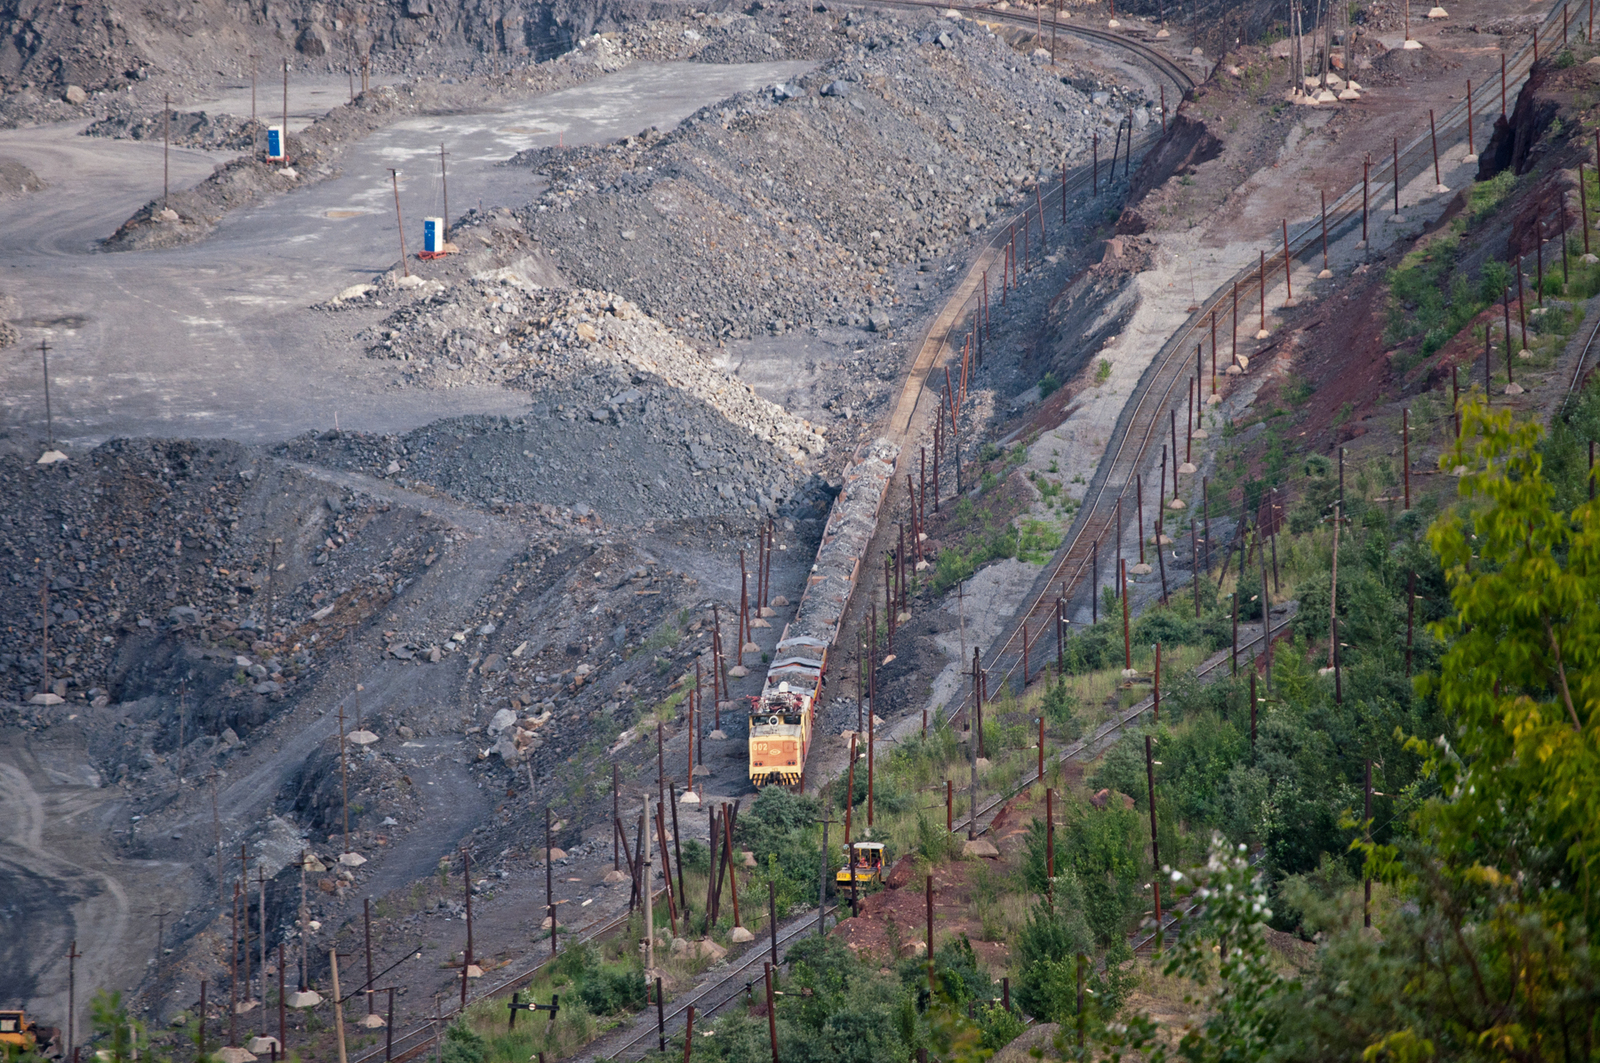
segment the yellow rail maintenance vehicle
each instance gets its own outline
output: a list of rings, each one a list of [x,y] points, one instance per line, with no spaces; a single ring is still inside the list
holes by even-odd
[[[19,1009],[0,1009],[0,1055],[8,1057],[19,1052],[35,1052],[48,1059],[60,1059],[63,1054],[60,1031],[52,1027],[42,1027],[28,1021],[24,1012]]]
[[[876,842],[855,842],[851,848],[854,853],[854,864],[846,863],[836,874],[836,884],[851,886],[853,874],[856,886],[875,884],[882,884],[885,875],[884,856],[884,844]]]
[[[796,646],[780,641],[779,654],[791,651],[791,656],[780,656],[769,673],[762,695],[750,698],[748,754],[749,776],[754,786],[782,785],[796,788],[800,786],[812,736],[813,708],[817,694],[821,688],[827,650],[819,647]]]

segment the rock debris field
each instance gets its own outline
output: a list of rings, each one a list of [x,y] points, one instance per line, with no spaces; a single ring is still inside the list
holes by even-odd
[[[134,254],[213,237],[224,215],[338,174],[341,146],[394,121],[577,84],[637,60],[723,63],[813,59],[812,73],[701,109],[672,130],[646,129],[615,144],[527,151],[504,164],[535,177],[531,202],[492,204],[451,220],[460,254],[402,271],[379,262],[371,284],[324,278],[307,316],[395,388],[503,387],[526,401],[520,415],[455,417],[398,435],[324,429],[254,449],[223,441],[114,440],[59,465],[36,466],[32,437],[0,436],[9,460],[0,470],[0,721],[35,736],[73,720],[101,769],[140,809],[116,842],[120,856],[201,867],[173,886],[188,910],[168,928],[176,956],[149,1000],[170,1015],[180,968],[222,978],[205,830],[181,829],[205,804],[189,781],[217,768],[242,839],[265,849],[342,844],[334,711],[366,683],[364,723],[379,739],[351,757],[352,842],[371,862],[318,875],[311,910],[331,925],[352,914],[351,886],[380,893],[426,878],[464,837],[490,869],[532,858],[543,836],[492,794],[557,805],[557,841],[577,859],[603,854],[608,804],[571,796],[605,793],[613,763],[627,781],[651,777],[653,720],[661,720],[669,758],[687,752],[683,695],[697,668],[709,676],[713,627],[734,638],[741,561],[754,565],[759,528],[773,519],[780,592],[798,599],[844,462],[899,382],[911,329],[938,304],[973,240],[1035,198],[1035,187],[1132,112],[1136,126],[1154,120],[1149,99],[1075,59],[1055,64],[978,21],[824,11],[783,3],[625,25],[544,63],[424,79],[370,90],[291,137],[292,173],[243,155],[192,188],[140,208],[106,246]],[[815,377],[827,428],[763,398],[728,370],[755,340]],[[98,96],[69,108],[97,137],[161,138],[162,113]],[[233,115],[183,112],[173,142],[210,148],[247,147],[257,131]],[[706,750],[736,793],[744,783],[738,698],[760,688],[755,649],[725,722],[733,742]],[[753,639],[767,652],[792,615],[787,605]],[[441,813],[422,787],[436,785],[461,798]],[[41,606],[50,614],[47,678]]]
[[[1046,54],[1023,55],[979,22],[959,19],[908,20],[853,11],[834,24],[840,55],[805,77],[702,109],[665,135],[649,129],[618,144],[575,150],[542,148],[522,153],[512,162],[549,176],[549,188],[519,215],[575,284],[618,292],[699,344],[840,324],[885,331],[903,323],[893,268],[923,265],[966,247],[970,236],[1030,199],[1035,179],[1087,154],[1095,130],[1110,139],[1115,123],[1132,108],[1136,124],[1148,124],[1152,112],[1139,90],[1107,86],[1067,63],[1052,68]]]

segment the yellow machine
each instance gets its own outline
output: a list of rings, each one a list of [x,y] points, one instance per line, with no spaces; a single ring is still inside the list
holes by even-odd
[[[8,1053],[14,1050],[37,1052],[48,1058],[59,1059],[62,1053],[59,1030],[49,1027],[40,1027],[28,1021],[22,1010],[0,1010],[0,1050]]]
[[[884,844],[875,842],[855,842],[852,847],[855,855],[854,872],[854,880],[857,886],[883,882],[885,872],[884,861]],[[848,886],[852,880],[852,866],[847,862],[836,874],[836,883]]]
[[[770,671],[761,696],[750,698],[748,755],[749,773],[752,783],[757,786],[774,785],[800,787],[812,733],[814,700],[822,684],[821,677],[826,661],[826,649],[805,644],[802,640],[784,640],[777,645],[781,656]]]

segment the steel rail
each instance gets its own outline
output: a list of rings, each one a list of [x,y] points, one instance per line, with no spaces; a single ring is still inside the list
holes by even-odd
[[[1009,682],[1021,666],[1021,629],[1054,609],[1054,586],[1064,584],[1062,598],[1076,599],[1090,562],[1087,544],[1100,541],[1112,528],[1115,501],[1126,496],[1132,472],[1144,465],[1164,427],[1161,416],[1177,402],[1177,385],[1183,381],[1194,339],[1213,310],[1220,311],[1235,282],[1248,294],[1260,286],[1261,265],[1244,268],[1205,299],[1165,344],[1139,382],[1137,400],[1120,415],[1109,447],[1091,484],[1090,493],[1050,567],[1049,578],[1041,576],[1030,593],[1032,600],[1001,642],[989,650],[987,668],[1000,671],[1000,683]],[[1267,275],[1283,267],[1286,253],[1290,261],[1321,245],[1321,216],[1292,233],[1288,247],[1266,256]],[[1357,184],[1329,205],[1330,242],[1336,230],[1341,235],[1360,219],[1361,186]],[[1423,174],[1432,164],[1430,134],[1420,133],[1402,149],[1400,179],[1404,186],[1408,173]],[[1525,45],[1507,65],[1507,80],[1520,83],[1532,67],[1532,44]],[[1447,111],[1442,127],[1446,133],[1465,128],[1466,108],[1464,100]],[[945,717],[952,720],[970,709],[970,687]],[[1382,202],[1382,190],[1393,191],[1393,181],[1379,184],[1368,200]],[[1537,32],[1547,32],[1561,8],[1556,4]],[[1259,309],[1259,300],[1245,299],[1240,306]],[[1157,508],[1164,506],[1163,492],[1158,491]],[[1159,393],[1160,403],[1149,401]]]
[[[1581,383],[1583,374],[1583,367],[1586,361],[1590,350],[1600,332],[1600,319],[1597,319],[1596,323],[1582,349],[1574,369],[1572,377],[1567,386],[1568,395],[1574,394]],[[1584,224],[1588,224],[1588,220],[1584,218]]]
[[[1110,746],[1131,723],[1154,706],[1153,694],[1114,714],[1089,735],[1068,746],[1050,758],[1052,764],[1065,764],[1086,755],[1096,755]],[[957,824],[953,833],[960,833],[982,817],[998,811],[1005,803],[1039,782],[1035,775],[987,800],[961,824]],[[1231,660],[1231,649],[1216,654],[1191,673],[1197,678],[1207,677]],[[1239,654],[1250,653],[1253,662],[1256,648],[1263,645],[1264,629],[1239,645]],[[1297,607],[1291,602],[1282,622],[1286,625],[1297,613]],[[993,818],[989,822],[977,827],[974,834],[981,835],[992,828]],[[1283,628],[1274,628],[1275,636],[1283,633]]]
[[[626,924],[633,912],[625,911],[593,923],[567,938],[567,945],[554,956],[548,956],[520,968],[519,972],[472,994],[467,1005],[468,1009],[480,1001],[504,995],[530,979],[574,944],[586,943],[610,933]],[[405,1063],[430,1049],[439,1035],[436,1024],[453,1019],[463,1010],[458,1003],[448,1011],[441,1012],[439,1017],[426,1019],[423,1024],[393,1039],[390,1063]],[[386,1047],[376,1047],[364,1054],[351,1056],[351,1063],[373,1063],[384,1058]]]
[[[697,1017],[708,1017],[736,998],[743,985],[745,975],[769,956],[769,944],[758,939],[721,977],[697,987],[689,996],[674,1001],[665,1012],[659,1029],[651,1024],[647,1010],[641,1013],[640,1030],[603,1058],[612,1060],[637,1059],[651,1051],[650,1040],[661,1037],[661,1029],[669,1036],[678,1031],[690,1005],[697,1007]],[[816,912],[807,912],[794,918],[787,928],[780,929],[778,941],[784,948],[816,926]],[[699,1009],[701,1002],[732,985],[734,991],[707,1008]],[[829,905],[828,912],[837,911],[839,904]],[[634,1051],[643,1045],[643,1051]]]
[[[912,406],[899,435],[909,435],[916,404],[925,388],[927,375],[939,359],[939,354],[947,348],[956,325],[974,309],[975,293],[968,289],[961,298],[951,300],[924,337],[913,373],[918,377],[914,387],[909,379],[901,395],[912,394]],[[438,1036],[438,1023],[458,1016],[462,1009],[457,1005],[437,1018],[427,1019],[419,1026],[395,1038],[390,1063],[408,1063],[432,1047]],[[1167,58],[1137,42],[1099,31],[1082,28],[1080,35],[1121,47],[1140,55],[1167,75],[1181,89],[1193,87],[1194,82],[1187,72]],[[531,979],[555,957],[546,957],[520,969],[518,973],[474,994],[467,1004],[503,995]],[[996,228],[964,278],[964,286],[970,288],[994,254],[1005,244],[1009,231]],[[625,925],[631,913],[624,912],[593,924],[567,941],[587,942],[610,933]],[[1081,166],[1064,172],[1049,195],[1074,194],[1090,183],[1090,169]],[[722,979],[698,989],[694,997],[675,1005],[669,1021],[685,1013],[688,1006],[735,980],[742,967]],[[870,0],[864,6],[929,7],[918,0]],[[374,1063],[383,1058],[385,1049],[376,1048],[364,1054],[352,1057],[352,1063]],[[1013,219],[1016,224],[1033,224],[1037,206],[1027,206]],[[1142,153],[1156,138],[1148,134],[1140,138],[1137,147]],[[780,940],[785,944],[804,930],[804,924],[788,932]],[[650,1034],[648,1030],[616,1051],[619,1054]],[[760,950],[753,950],[744,967],[753,964]],[[937,328],[943,318],[943,329]]]

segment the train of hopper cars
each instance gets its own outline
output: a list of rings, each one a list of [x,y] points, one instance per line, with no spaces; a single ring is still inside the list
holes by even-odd
[[[877,524],[878,514],[892,479],[899,446],[881,438],[859,447],[844,474],[843,488],[833,503],[816,557],[794,617],[784,628],[760,694],[749,699],[748,771],[753,785],[801,786],[814,728],[814,713],[826,682],[830,655]]]

